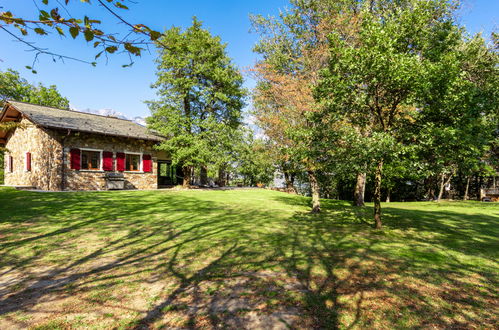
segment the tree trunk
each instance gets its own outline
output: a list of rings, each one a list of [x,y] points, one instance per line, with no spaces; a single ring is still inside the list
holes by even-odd
[[[308,173],[312,196],[312,208],[311,212],[314,213],[319,213],[320,211],[320,196],[319,185],[314,171],[309,170]]]
[[[443,192],[445,184],[445,174],[443,174],[442,173],[440,182],[439,193],[437,198],[437,202],[441,202],[440,201],[443,195]]]
[[[191,175],[191,166],[186,166],[182,168],[183,172],[183,187],[187,188],[190,187]]]
[[[297,193],[296,189],[294,186],[294,181],[295,177],[294,175],[289,173],[290,172],[284,172],[284,176],[286,187],[287,192],[291,191],[295,193]]]
[[[481,201],[483,196],[482,196],[483,178],[482,176],[478,176],[477,179],[477,200],[480,201]]]
[[[226,176],[225,171],[223,167],[221,167],[219,168],[218,177],[218,183],[219,187],[225,187],[226,182],[225,181]]]
[[[354,194],[354,205],[357,206],[364,206],[365,204],[364,200],[365,194],[366,177],[366,173],[362,173],[360,171],[357,175],[357,179]]]
[[[200,169],[200,184],[204,186],[208,185],[208,178],[207,167],[206,165],[202,165]]]
[[[382,178],[383,162],[382,160],[378,162],[378,163],[375,174],[374,193],[373,200],[374,198],[374,212],[375,228],[377,229],[381,229],[382,227],[381,212],[381,188]]]
[[[391,199],[391,190],[389,189],[387,190],[386,203],[390,203]]]
[[[434,200],[434,178],[433,176],[429,177],[431,178],[425,179],[425,186],[429,187],[428,188],[426,195],[429,201],[430,200]]]
[[[471,179],[469,175],[467,178],[467,179],[466,183],[464,196],[463,200],[468,200],[469,187],[470,183],[470,179]]]
[[[451,173],[447,179],[446,181],[445,178],[445,174],[442,174],[442,176],[441,180],[439,193],[438,197],[437,202],[441,202],[440,201],[442,198],[444,191],[445,186],[450,183],[451,177],[452,179],[453,174]]]

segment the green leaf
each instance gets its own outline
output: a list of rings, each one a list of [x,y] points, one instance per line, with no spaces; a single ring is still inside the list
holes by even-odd
[[[93,40],[94,38],[94,34],[91,30],[87,29],[84,32],[84,36],[86,41],[89,42]]]
[[[53,19],[57,21],[58,20],[60,19],[60,16],[58,12],[58,8],[55,8],[51,10],[50,14]]]
[[[136,56],[140,56],[141,52],[141,49],[132,45],[133,44],[128,43],[124,43],[124,46],[127,51],[132,54]]]
[[[100,41],[96,41],[95,43],[94,41],[93,47],[96,48],[101,42]]]
[[[39,19],[41,21],[45,21],[50,19],[50,16],[48,12],[44,10],[40,10]]]
[[[119,49],[115,46],[109,46],[105,48],[105,51],[111,54],[115,52],[117,51],[115,50]]]
[[[46,35],[47,33],[44,29],[40,28],[35,28],[34,30],[37,34],[42,35]]]
[[[17,26],[17,27],[21,32],[23,36],[29,35],[28,34],[27,30],[21,27]]]
[[[95,59],[98,59],[101,55],[103,52],[104,51],[99,52],[95,57]]]
[[[69,31],[70,33],[74,40],[78,35],[79,33],[79,29],[77,27],[73,26],[74,27],[70,27]]]
[[[56,29],[59,34],[63,36],[65,35],[63,29],[58,26],[57,25]]]
[[[123,9],[128,10],[129,8],[123,4],[119,2],[115,2],[115,6],[121,9]]]
[[[153,41],[157,40],[161,37],[161,33],[157,31],[151,31],[150,34],[150,39]]]
[[[42,0],[42,2],[43,4],[48,5],[48,0]]]

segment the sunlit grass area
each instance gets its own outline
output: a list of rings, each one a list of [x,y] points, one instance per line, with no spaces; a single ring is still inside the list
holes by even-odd
[[[0,191],[0,328],[29,326],[49,329],[86,327],[107,328],[213,327],[250,328],[282,327],[317,328],[497,327],[498,236],[499,204],[477,202],[393,203],[383,205],[385,228],[379,231],[370,228],[371,207],[357,209],[342,201],[325,201],[321,215],[308,214],[309,198],[265,190],[201,191],[150,191],[47,193],[24,192],[6,188]]]

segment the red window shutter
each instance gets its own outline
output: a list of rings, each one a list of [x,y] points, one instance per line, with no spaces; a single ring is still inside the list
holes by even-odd
[[[26,154],[26,171],[31,171],[31,154],[32,153],[28,152]]]
[[[117,153],[117,159],[116,163],[117,171],[123,172],[124,170],[125,172],[125,153]]]
[[[71,157],[71,169],[80,170],[81,166],[81,154],[80,149],[71,149],[70,153]]]
[[[103,170],[106,171],[113,171],[113,153],[111,152],[104,151],[103,154]]]
[[[152,160],[151,155],[143,155],[143,172],[152,172]]]

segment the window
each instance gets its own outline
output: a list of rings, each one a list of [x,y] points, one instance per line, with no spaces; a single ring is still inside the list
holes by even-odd
[[[86,170],[100,170],[101,166],[101,152],[99,151],[81,150],[81,169]]]
[[[26,152],[25,159],[25,170],[26,172],[30,172],[31,170],[31,154],[30,152]]]
[[[140,171],[140,154],[126,154],[126,171]]]
[[[10,154],[8,157],[8,172],[12,173],[14,172],[13,163],[13,158]]]

